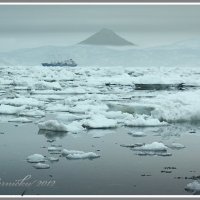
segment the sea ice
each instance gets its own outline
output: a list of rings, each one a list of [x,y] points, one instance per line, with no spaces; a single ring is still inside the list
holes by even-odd
[[[66,125],[68,132],[74,133],[74,134],[82,132],[86,129],[84,127],[83,129],[82,123],[75,121],[71,122],[70,124]]]
[[[36,100],[38,99],[31,98],[21,97],[17,97],[19,98],[7,99],[7,98],[0,100],[0,104],[3,104],[17,106],[24,106],[22,105],[34,106],[38,107],[43,106],[43,102]]]
[[[199,182],[195,180],[195,181],[192,182],[187,184],[186,188],[185,189],[192,192],[199,191],[200,191],[200,183]]]
[[[83,122],[83,126],[88,128],[95,129],[113,128],[116,128],[117,126],[117,121],[115,120],[106,118],[105,116],[96,114],[97,115],[92,115],[91,119],[88,119]]]
[[[39,154],[33,154],[29,156],[28,155],[27,160],[28,162],[33,163],[45,162],[45,157],[43,155]]]
[[[24,117],[19,117],[17,118],[13,118],[8,120],[8,122],[17,122],[28,123],[33,121]]]
[[[130,132],[128,133],[134,137],[142,137],[146,136],[146,134],[142,132]]]
[[[0,107],[0,114],[12,114],[10,115],[14,114],[18,114],[18,113],[26,108],[25,106],[16,107],[16,106],[5,105],[1,104]]]
[[[47,158],[51,161],[59,161],[59,158],[53,157],[49,157]]]
[[[140,147],[135,147],[134,150],[145,151],[167,151],[168,147],[163,144],[163,143],[158,142],[154,142],[150,144],[146,144]]]
[[[152,116],[142,115],[135,115],[134,117],[130,118],[129,118],[126,120],[125,120],[124,124],[127,126],[143,127],[147,127],[162,126],[167,125],[167,123],[165,122],[160,122],[158,119],[154,118],[150,117]]]
[[[62,123],[60,123],[56,120],[47,120],[49,121],[42,122],[38,124],[39,129],[44,130],[54,131],[63,132],[67,132],[68,130],[66,125]]]
[[[85,152],[81,151],[75,150],[70,150],[64,149],[62,151],[62,155],[67,156],[65,155],[74,154],[81,154]]]
[[[90,159],[99,158],[100,156],[93,152],[85,152],[87,153],[83,152],[85,153],[80,153],[68,154],[66,157],[66,158],[71,159]]]
[[[173,144],[167,146],[172,149],[181,149],[186,147],[182,144],[178,143],[171,143]]]
[[[36,163],[38,164],[34,165],[34,168],[39,169],[46,169],[50,168],[50,165],[42,163]]]

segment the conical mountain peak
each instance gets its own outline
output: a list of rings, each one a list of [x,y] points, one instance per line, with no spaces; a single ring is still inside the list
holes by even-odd
[[[128,41],[120,36],[110,29],[104,28],[102,29],[85,40],[79,43],[79,44],[94,45],[100,45],[117,46],[125,46],[134,45],[133,43]]]

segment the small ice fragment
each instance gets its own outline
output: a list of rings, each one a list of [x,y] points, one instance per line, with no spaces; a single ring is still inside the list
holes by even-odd
[[[85,123],[84,121],[83,126],[89,128],[94,129],[98,129],[113,128],[117,127],[117,121],[112,119],[109,119],[102,115],[95,115],[90,118],[92,119],[85,120]]]
[[[200,191],[200,183],[199,182],[195,180],[196,181],[194,181],[191,183],[187,184],[186,188],[185,189],[185,190],[193,192],[198,191]]]
[[[142,132],[130,132],[129,134],[133,136],[134,137],[142,137],[147,136]]]
[[[59,161],[59,158],[53,157],[52,157],[47,158],[51,161]]]
[[[88,152],[86,153],[82,153],[68,154],[66,157],[66,158],[71,159],[92,159],[101,157],[97,154],[93,152]]]
[[[146,144],[144,143],[137,143],[135,144],[121,144],[120,146],[124,147],[128,147],[132,148],[144,146]]]
[[[34,168],[39,169],[47,169],[51,167],[47,164],[41,163],[36,163],[38,164],[34,165]]]
[[[42,122],[38,124],[39,128],[39,129],[46,130],[61,132],[67,132],[68,130],[66,125],[62,123],[60,123],[56,120],[47,120],[49,121]]]
[[[167,147],[170,147],[168,148],[175,149],[181,149],[186,147],[182,144],[178,143],[173,143]]]
[[[48,151],[52,151],[50,152],[55,151],[57,151],[55,152],[60,151],[61,151],[61,149],[53,146],[52,147],[48,147]]]
[[[64,149],[62,151],[62,155],[65,155],[63,156],[70,154],[80,154],[85,152],[81,151],[75,150],[70,150]]]
[[[28,123],[32,122],[33,121],[24,117],[19,117],[17,118],[13,118],[7,121],[10,122],[15,122]]]
[[[162,143],[158,142],[154,142],[150,144],[146,144],[143,146],[139,147],[135,147],[134,150],[147,151],[167,151],[167,146],[166,146]]]
[[[27,157],[27,161],[31,163],[35,163],[44,162],[45,161],[45,157],[43,155],[39,154],[33,154]]]

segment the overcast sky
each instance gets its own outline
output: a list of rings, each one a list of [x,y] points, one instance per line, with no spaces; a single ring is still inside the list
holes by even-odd
[[[182,40],[199,37],[200,33],[200,6],[196,5],[127,5],[55,5],[0,5],[0,51],[8,51],[20,48],[43,46],[44,45],[64,45],[64,46],[76,44],[102,28],[107,28],[111,29],[126,39],[142,47],[167,44]]]

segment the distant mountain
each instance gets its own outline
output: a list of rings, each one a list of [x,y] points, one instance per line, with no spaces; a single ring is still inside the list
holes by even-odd
[[[94,45],[99,45],[116,46],[125,46],[134,45],[133,43],[126,40],[120,36],[118,35],[113,31],[109,29],[103,28],[105,29],[102,29],[98,32],[94,34],[85,40],[79,43],[79,44]]]

